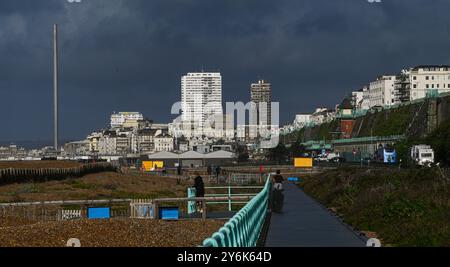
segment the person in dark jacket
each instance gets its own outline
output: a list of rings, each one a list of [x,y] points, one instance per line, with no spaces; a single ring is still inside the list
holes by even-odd
[[[215,170],[216,174],[216,177],[218,180],[221,170],[220,166],[217,166]]]
[[[280,170],[277,170],[275,175],[272,177],[273,181],[272,201],[272,210],[275,212],[281,212],[283,206],[284,198],[284,194],[282,193],[283,189],[283,185],[284,179],[282,175]]]
[[[277,170],[275,175],[273,177],[274,186],[277,187],[276,184],[280,184],[278,186],[282,187],[282,183],[284,182],[284,179],[282,175],[281,176],[281,171],[279,170]]]
[[[203,198],[205,194],[205,191],[203,179],[198,173],[194,180],[194,187],[196,191],[196,197],[199,198]],[[201,201],[197,201],[197,210],[201,212],[203,212],[201,206],[202,202]]]
[[[182,167],[180,163],[177,167],[177,175],[180,176],[182,175]]]

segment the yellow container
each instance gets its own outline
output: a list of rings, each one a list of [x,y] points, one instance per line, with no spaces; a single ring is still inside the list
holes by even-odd
[[[144,161],[142,162],[142,166],[145,172],[146,171],[150,171],[154,169],[160,169],[164,167],[164,162],[162,161]]]
[[[311,158],[295,158],[294,165],[297,168],[312,168],[313,166],[313,159]]]

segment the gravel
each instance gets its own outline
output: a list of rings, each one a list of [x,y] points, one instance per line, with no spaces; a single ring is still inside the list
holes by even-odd
[[[178,221],[115,219],[107,220],[79,220],[59,222],[36,222],[12,218],[0,218],[0,247],[64,247],[69,239],[76,238],[80,240],[82,247],[193,247],[201,245],[202,241],[216,231],[223,225],[224,221],[212,220],[202,221],[200,220]]]

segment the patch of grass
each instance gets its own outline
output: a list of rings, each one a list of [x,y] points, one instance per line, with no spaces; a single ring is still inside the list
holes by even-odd
[[[17,193],[21,194],[22,193],[39,193],[40,191],[40,189],[36,184],[32,183],[30,184],[26,184],[22,185],[20,189]]]
[[[305,191],[327,206],[335,208],[344,218],[346,222],[364,231],[376,232],[379,238],[386,244],[397,246],[450,246],[450,181],[443,179],[436,168],[430,169],[410,169],[402,170],[394,169],[375,171],[370,171],[354,168],[344,168],[313,176],[305,177],[305,182],[301,185]]]
[[[85,183],[77,180],[74,180],[72,183],[72,187],[78,189],[82,189],[86,190],[95,189],[97,186],[94,184]]]
[[[107,184],[103,185],[103,188],[110,190],[115,190],[119,187],[117,185],[113,184]]]

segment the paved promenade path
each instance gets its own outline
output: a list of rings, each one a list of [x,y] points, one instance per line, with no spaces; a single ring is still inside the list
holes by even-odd
[[[268,234],[266,240],[266,247],[361,247],[365,246],[365,239],[361,237],[329,212],[295,185],[291,183],[286,183],[284,187],[285,202],[282,213],[272,213]]]

